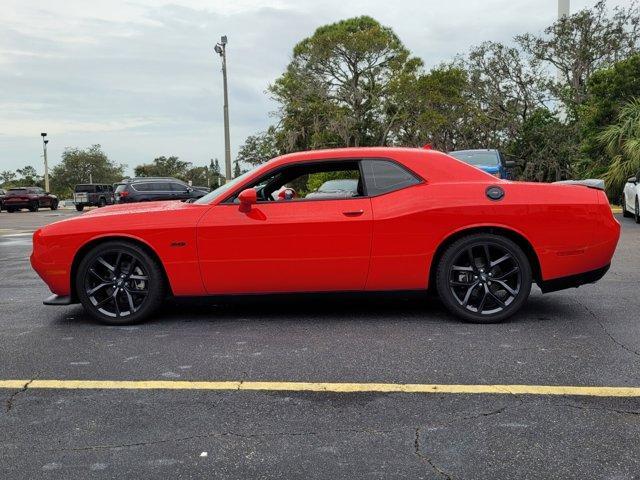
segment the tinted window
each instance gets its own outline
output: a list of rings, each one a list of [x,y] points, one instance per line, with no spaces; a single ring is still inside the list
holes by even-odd
[[[172,183],[171,186],[174,192],[175,191],[182,192],[186,192],[188,188],[187,187],[186,185],[176,183]]]
[[[127,185],[123,184],[118,184],[115,191],[116,193],[120,193],[126,190]]]
[[[364,176],[366,184],[367,195],[372,196],[396,190],[419,183],[419,180],[406,170],[400,166],[390,161],[380,160],[364,160],[363,165]]]
[[[494,151],[454,151],[449,153],[449,155],[471,165],[478,166],[500,166],[500,158],[498,152]]]
[[[93,186],[95,185],[85,185],[81,184],[75,186],[75,192],[93,192],[95,187]]]

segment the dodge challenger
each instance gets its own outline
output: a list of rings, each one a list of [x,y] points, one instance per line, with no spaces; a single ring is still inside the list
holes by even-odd
[[[527,300],[534,281],[544,293],[598,281],[608,270],[620,234],[620,225],[613,216],[604,191],[586,186],[504,181],[439,151],[407,148],[348,148],[287,154],[263,164],[194,201],[155,202],[109,206],[45,226],[34,233],[31,264],[53,293],[44,303],[50,305],[81,303],[87,312],[101,322],[123,325],[149,319],[168,296],[238,295],[295,292],[430,290],[436,292],[448,310],[463,320],[483,323],[503,321],[519,310]],[[340,191],[333,197],[320,188],[334,179],[355,188],[349,196]]]

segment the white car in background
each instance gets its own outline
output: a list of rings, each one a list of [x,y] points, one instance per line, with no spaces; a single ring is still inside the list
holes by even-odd
[[[640,195],[640,170],[634,177],[630,177],[625,185],[622,196],[622,211],[624,217],[634,217],[636,223],[640,223],[640,207],[639,203]]]

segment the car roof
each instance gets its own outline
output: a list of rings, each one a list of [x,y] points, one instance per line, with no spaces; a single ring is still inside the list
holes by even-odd
[[[183,181],[172,177],[136,177],[134,178],[124,179],[118,184],[135,183],[151,182],[164,181],[168,181],[175,182],[183,184],[187,183]]]

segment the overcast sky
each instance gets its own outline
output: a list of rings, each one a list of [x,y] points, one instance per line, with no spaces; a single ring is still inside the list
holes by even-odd
[[[232,156],[248,135],[265,129],[272,121],[269,114],[275,107],[264,90],[288,64],[293,46],[323,24],[366,13],[394,30],[413,54],[422,58],[431,67],[485,40],[509,42],[516,33],[539,32],[556,18],[557,0],[385,0],[227,0],[195,0],[168,2],[157,0],[48,0],[2,0],[0,31],[0,171],[32,165],[42,172],[40,131],[49,132],[49,165],[58,163],[64,147],[85,147],[99,142],[109,157],[132,168],[161,155],[176,155],[199,166],[215,156],[223,162],[222,83],[219,58],[211,50],[221,34],[229,35],[228,62]],[[571,11],[593,5],[594,1],[571,0]],[[610,6],[626,4],[626,0],[609,0]]]

